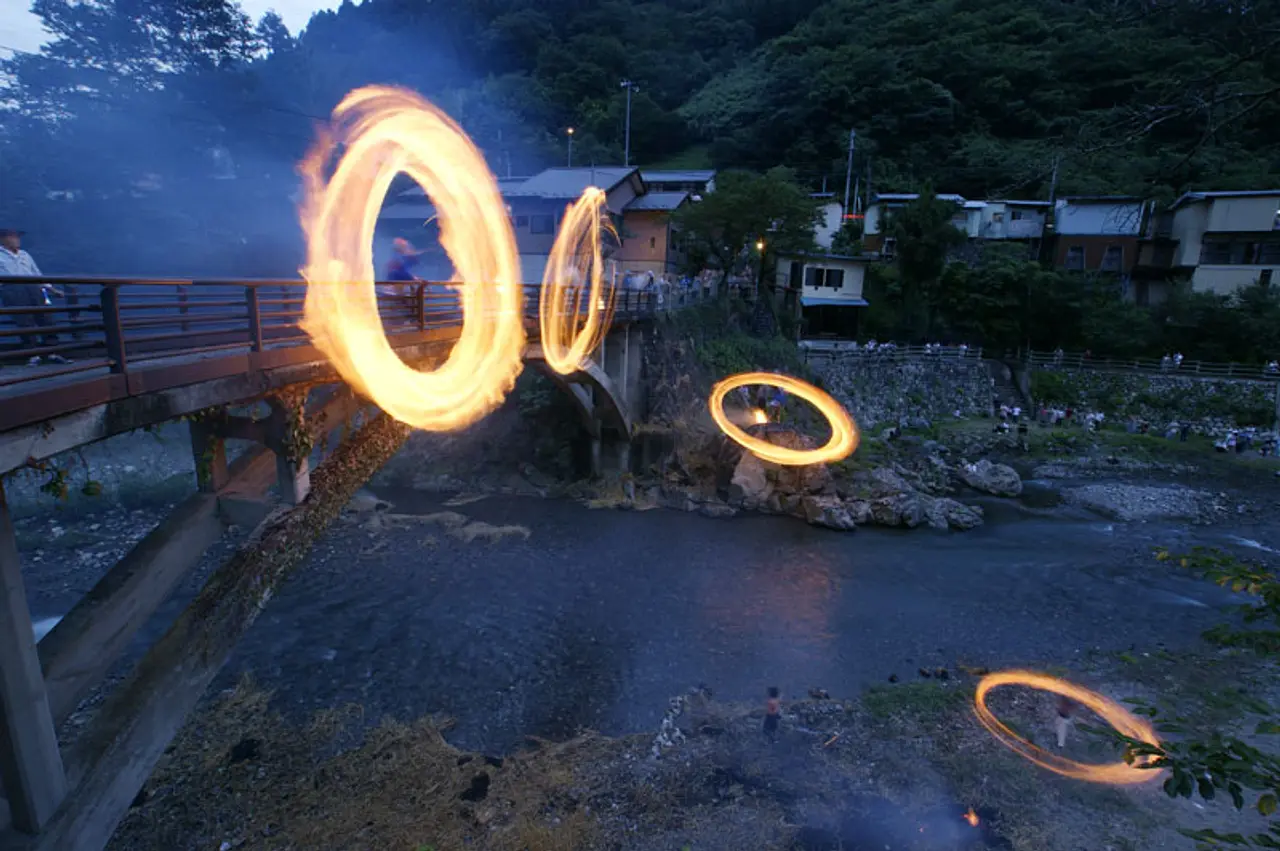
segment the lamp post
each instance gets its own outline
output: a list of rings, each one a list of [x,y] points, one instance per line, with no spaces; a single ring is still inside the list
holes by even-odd
[[[755,245],[758,255],[758,264],[756,280],[755,293],[757,301],[760,297],[761,286],[763,282],[763,273],[764,261],[765,243],[763,239],[758,239]]]
[[[574,132],[574,128],[570,127],[566,130],[567,136],[567,167],[572,167],[572,155]]]
[[[631,115],[632,94],[639,91],[639,86],[630,80],[623,80],[620,84],[622,88],[626,90],[626,103],[624,141],[624,166],[629,166]]]

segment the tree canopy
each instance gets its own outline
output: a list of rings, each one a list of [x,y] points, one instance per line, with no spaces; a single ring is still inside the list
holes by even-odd
[[[346,91],[365,83],[395,83],[419,90],[453,115],[485,151],[496,174],[526,174],[563,161],[566,127],[575,127],[575,162],[609,164],[622,160],[625,101],[619,82],[634,80],[631,151],[643,166],[789,169],[808,191],[843,181],[849,129],[858,130],[854,164],[861,189],[912,191],[928,186],[973,197],[1044,197],[1056,168],[1060,193],[1142,192],[1162,196],[1193,188],[1265,188],[1280,183],[1280,151],[1271,138],[1280,110],[1280,6],[1196,0],[638,0],[371,0],[318,13],[295,38],[273,14],[253,23],[233,0],[37,0],[31,6],[53,36],[38,54],[13,54],[0,69],[0,162],[7,175],[0,216],[33,232],[49,269],[126,273],[289,273],[296,267],[295,166],[323,119]]]

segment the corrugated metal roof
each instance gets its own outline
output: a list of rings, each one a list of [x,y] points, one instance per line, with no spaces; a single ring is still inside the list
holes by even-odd
[[[530,179],[529,177],[513,177],[509,178],[497,178],[496,181],[499,191],[504,194],[508,194],[511,190],[520,186]],[[414,186],[402,192],[399,196],[400,199],[408,199],[425,198],[425,193],[421,187]]]
[[[877,201],[911,201],[919,198],[919,193],[877,193],[875,197]],[[961,204],[966,203],[966,199],[958,194],[944,193],[938,193],[935,198]]]
[[[1009,205],[1026,206],[1047,207],[1051,206],[1051,202],[1047,201],[1029,200],[1001,199],[993,199],[988,203],[997,203]]]
[[[639,169],[626,167],[564,168],[548,169],[528,179],[518,186],[513,187],[504,193],[512,197],[537,197],[553,199],[577,199],[588,186],[597,186],[607,192],[624,181]]]
[[[716,170],[643,170],[640,175],[645,182],[671,183],[697,183],[711,181],[716,174]]]
[[[853,299],[829,297],[807,296],[802,294],[800,299],[802,306],[838,306],[861,307],[868,306],[868,302],[861,298]]]
[[[1280,196],[1280,189],[1275,190],[1256,190],[1222,191],[1187,192],[1173,203],[1170,209],[1175,209],[1187,203],[1218,198]]]
[[[667,211],[676,209],[690,197],[688,192],[652,192],[635,198],[623,210],[627,212],[634,211]]]

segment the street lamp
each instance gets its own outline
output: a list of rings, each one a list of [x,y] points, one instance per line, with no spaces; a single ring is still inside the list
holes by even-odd
[[[762,239],[756,242],[756,247],[757,251],[763,253],[765,245]]]
[[[638,85],[632,81],[628,80],[623,80],[619,86],[627,91],[626,99],[625,139],[624,144],[624,166],[629,166],[631,115],[632,94],[639,91]]]
[[[572,167],[572,151],[574,132],[574,128],[570,127],[567,130],[567,148],[568,152],[567,157],[567,167]]]

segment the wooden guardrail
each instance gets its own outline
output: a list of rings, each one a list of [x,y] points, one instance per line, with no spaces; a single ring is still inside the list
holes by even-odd
[[[300,326],[306,283],[299,280],[245,280],[233,281],[39,278],[0,278],[0,346],[0,434],[119,399],[207,381],[326,360]],[[380,308],[390,345],[398,350],[449,343],[456,338],[462,323],[460,296],[451,285],[426,283],[409,285],[410,295],[395,295],[379,289]],[[713,296],[704,288],[670,293],[619,287],[613,292],[615,325],[683,309]],[[538,341],[538,286],[526,286],[523,309],[529,341]],[[65,294],[50,304],[32,293],[31,284],[52,284]]]
[[[1022,358],[1028,366],[1035,369],[1076,369],[1152,373],[1175,376],[1226,378],[1258,380],[1280,380],[1280,369],[1272,371],[1265,365],[1235,363],[1222,363],[1185,359],[1179,364],[1163,358],[1120,358],[1096,357],[1080,353],[1052,353],[1032,352]]]

